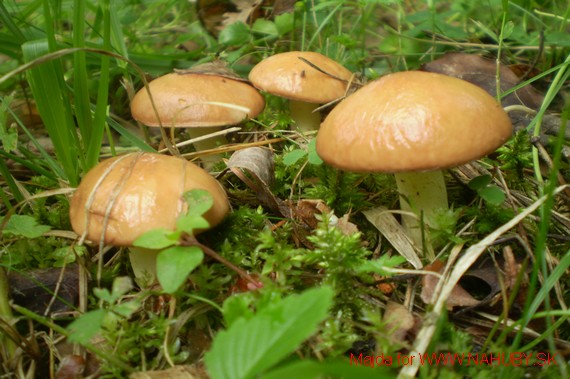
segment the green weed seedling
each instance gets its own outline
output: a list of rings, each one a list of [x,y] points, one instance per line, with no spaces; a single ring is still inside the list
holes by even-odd
[[[184,193],[184,198],[188,205],[188,211],[177,220],[175,232],[165,229],[156,229],[143,234],[134,242],[134,246],[151,249],[164,249],[157,256],[157,277],[165,293],[174,293],[184,282],[188,275],[192,271],[202,262],[204,255],[203,250],[198,246],[184,246],[184,237],[193,235],[196,230],[209,228],[209,223],[203,216],[213,205],[213,197],[205,190],[195,189]]]

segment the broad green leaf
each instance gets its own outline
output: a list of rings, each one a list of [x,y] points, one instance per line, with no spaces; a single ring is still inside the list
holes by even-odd
[[[199,229],[208,229],[210,225],[206,219],[202,216],[190,215],[186,215],[180,217],[177,221],[176,225],[178,230],[190,234],[194,235],[194,230]]]
[[[293,352],[305,340],[316,332],[318,324],[326,318],[328,310],[331,305],[334,294],[332,289],[328,287],[309,289],[300,295],[292,295],[275,304],[263,309],[250,319],[242,318],[234,322],[228,330],[219,332],[214,341],[211,349],[205,356],[206,367],[212,379],[246,379],[255,377],[273,366]]]
[[[9,234],[29,238],[36,238],[41,236],[45,233],[51,229],[51,227],[46,225],[39,225],[36,220],[32,217],[27,215],[12,215],[8,221],[5,227],[2,231],[3,234]],[[0,221],[4,219],[0,218]]]
[[[106,313],[103,309],[98,309],[84,314],[72,322],[67,328],[69,332],[68,342],[73,343],[85,344],[90,342],[90,341],[100,330],[105,317]]]
[[[214,201],[212,195],[208,191],[201,189],[194,189],[184,193],[183,197],[188,204],[188,210],[187,214],[200,216],[206,213],[213,205]]]
[[[279,33],[277,28],[274,22],[264,19],[260,18],[256,20],[252,26],[252,31],[256,33],[268,35],[277,37]]]
[[[283,13],[283,14],[276,16],[274,21],[278,32],[280,36],[283,36],[288,33],[292,31],[294,27],[294,14],[292,13]]]
[[[170,246],[174,245],[178,239],[180,233],[173,232],[169,230],[163,228],[159,228],[147,232],[138,237],[133,243],[134,246],[139,247],[151,249],[163,249]]]
[[[223,29],[220,33],[218,40],[220,44],[237,46],[241,45],[245,43],[249,40],[250,36],[250,31],[247,25],[242,22],[234,22]]]
[[[467,185],[473,190],[478,191],[484,188],[491,182],[492,178],[490,175],[482,175],[474,178],[469,181]]]
[[[166,293],[174,293],[185,281],[189,273],[195,269],[203,261],[203,252],[199,247],[193,246],[189,247],[183,246],[175,246],[160,252],[157,258],[157,275],[159,282]]]
[[[308,153],[305,151],[300,149],[296,149],[286,153],[283,157],[283,162],[286,166],[290,166],[294,164],[300,159],[304,157]]]
[[[488,186],[478,191],[479,196],[489,203],[495,205],[499,205],[503,203],[506,197],[505,193],[497,186]]]
[[[308,162],[314,165],[320,165],[324,162],[323,161],[317,153],[316,150],[316,139],[314,139],[309,142],[308,147]]]

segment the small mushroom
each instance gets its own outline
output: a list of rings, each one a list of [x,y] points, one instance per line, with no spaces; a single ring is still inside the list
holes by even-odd
[[[325,104],[343,97],[347,91],[348,84],[352,77],[352,73],[347,69],[335,61],[321,54],[314,52],[307,52],[293,51],[274,55],[262,61],[253,68],[249,75],[249,79],[255,87],[268,93],[289,99],[291,117],[295,123],[298,130],[302,132],[317,130],[321,122],[320,114],[315,111],[319,104]]]
[[[238,124],[249,118],[257,116],[263,109],[265,105],[264,99],[255,88],[242,80],[235,79],[228,75],[212,74],[188,70],[164,75],[150,82],[147,88],[140,89],[134,97],[131,104],[131,111],[133,118],[148,126],[155,127],[161,126],[166,127],[187,128],[189,134],[192,139],[220,130],[225,126]],[[196,142],[194,145],[197,151],[212,149],[227,142],[223,136]],[[206,166],[210,166],[220,158],[215,156],[202,159],[207,162]],[[156,107],[155,112],[150,99],[149,90]]]
[[[183,159],[151,153],[133,153],[105,160],[88,172],[73,195],[70,206],[70,218],[73,229],[77,234],[91,241],[108,245],[130,247],[129,255],[135,276],[139,279],[147,277],[153,283],[156,276],[156,256],[159,251],[131,247],[135,240],[144,233],[157,228],[175,230],[177,217],[186,212],[188,206],[182,194],[190,189],[202,189],[208,191],[214,199],[214,205],[204,216],[212,228],[220,223],[230,209],[225,191],[219,183],[205,171],[196,165]]]
[[[403,224],[414,241],[421,247],[421,225],[418,221],[422,214],[427,226],[437,209],[448,208],[447,193],[442,170],[480,158],[494,151],[512,136],[512,123],[497,101],[484,90],[466,81],[440,74],[416,71],[409,71],[387,75],[366,85],[344,100],[330,113],[323,123],[317,137],[316,149],[320,157],[331,166],[350,171],[395,173],[402,210],[414,212],[416,217],[403,216]]]

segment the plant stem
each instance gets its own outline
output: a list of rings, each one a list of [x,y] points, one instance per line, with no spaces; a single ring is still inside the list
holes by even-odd
[[[218,136],[197,141],[193,143],[196,151],[199,152],[217,148],[222,145],[227,144],[227,139],[223,134]],[[191,127],[187,128],[187,132],[191,139],[196,139],[218,131],[223,128],[218,126],[216,127]],[[199,158],[202,160],[204,168],[207,170],[211,169],[213,165],[221,160],[221,155],[217,154],[213,155],[206,155]]]
[[[11,326],[14,319],[9,302],[9,290],[8,279],[5,271],[3,267],[0,267],[0,318],[4,320],[8,324]],[[7,356],[8,357],[12,358],[16,350],[16,346],[12,340],[0,333],[0,346],[4,346],[3,347]]]
[[[320,126],[321,121],[321,117],[319,112],[313,112],[319,105],[300,101],[290,100],[290,111],[291,117],[295,124],[295,129],[303,133],[318,130]]]
[[[421,228],[423,219],[424,225],[429,226],[431,221],[437,210],[448,208],[448,203],[446,187],[442,170],[417,173],[408,172],[395,174],[396,181],[400,196],[400,205],[402,210],[415,215],[402,215],[402,223],[407,232],[410,237],[419,248],[423,245]],[[433,253],[430,241],[426,245],[429,254]]]

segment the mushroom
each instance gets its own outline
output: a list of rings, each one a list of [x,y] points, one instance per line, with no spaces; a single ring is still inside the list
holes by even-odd
[[[413,241],[421,247],[421,217],[428,226],[436,210],[448,207],[447,193],[442,170],[480,158],[495,150],[509,139],[512,134],[512,122],[496,100],[481,88],[463,80],[435,73],[408,71],[388,75],[369,83],[341,102],[325,119],[317,137],[316,150],[320,157],[331,166],[350,171],[395,173],[402,210],[414,213],[416,217],[403,215],[403,223]]]
[[[159,126],[181,128],[188,128],[189,135],[193,139],[212,133],[221,129],[225,126],[238,124],[246,119],[255,117],[263,110],[265,103],[263,98],[256,89],[243,80],[226,72],[220,73],[216,72],[212,74],[202,68],[195,71],[191,70],[181,71],[164,75],[150,82],[147,89],[143,88],[137,92],[131,103],[131,111],[133,118],[148,126],[155,127]],[[220,137],[203,140],[194,143],[196,150],[200,151],[215,148],[219,145],[227,143],[224,137]],[[220,158],[215,156],[202,158],[208,167]],[[150,99],[149,90],[156,108],[155,112]]]
[[[348,84],[353,76],[350,71],[335,61],[321,54],[314,52],[307,52],[293,51],[274,55],[262,61],[253,68],[249,75],[249,79],[255,87],[268,93],[289,99],[291,117],[299,131],[304,132],[317,130],[321,122],[320,114],[315,111],[319,104],[325,104],[343,97],[347,91]],[[318,67],[321,71],[314,67]]]
[[[229,210],[229,203],[225,191],[219,183],[205,171],[196,165],[183,159],[151,153],[132,153],[105,160],[90,170],[80,183],[71,200],[70,207],[70,219],[74,231],[83,238],[106,245],[130,247],[129,255],[135,276],[138,280],[144,280],[145,276],[153,283],[156,275],[156,257],[159,251],[131,247],[134,241],[145,232],[159,228],[175,230],[177,217],[186,212],[188,206],[183,197],[183,193],[192,189],[202,189],[208,191],[214,199],[214,204],[204,216],[211,228],[220,223]]]

